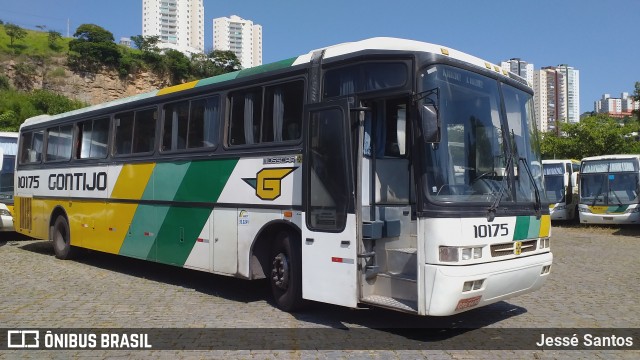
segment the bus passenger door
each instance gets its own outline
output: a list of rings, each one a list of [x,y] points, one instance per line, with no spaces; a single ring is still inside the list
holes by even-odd
[[[357,269],[357,256],[358,246],[356,231],[358,222],[354,209],[354,188],[349,119],[349,107],[346,101],[309,105],[305,111],[305,151],[303,160],[304,174],[304,184],[302,238],[302,297],[306,299],[356,308],[358,300]]]

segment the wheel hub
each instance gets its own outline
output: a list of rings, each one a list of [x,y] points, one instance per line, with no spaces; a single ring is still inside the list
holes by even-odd
[[[280,253],[274,257],[271,275],[272,281],[275,285],[277,287],[283,290],[287,290],[289,283],[289,267],[288,260],[285,254]]]

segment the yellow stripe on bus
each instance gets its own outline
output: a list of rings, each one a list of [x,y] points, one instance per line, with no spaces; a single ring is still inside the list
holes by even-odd
[[[551,224],[550,215],[542,215],[540,223],[539,237],[546,237],[550,236],[550,232]]]
[[[158,96],[172,93],[184,90],[193,89],[198,82],[199,81],[194,81],[186,83],[177,85],[159,90],[156,96]]]
[[[73,237],[72,243],[79,240],[82,247],[95,250],[114,254],[118,254],[126,236],[130,224],[138,205],[129,203],[106,203],[103,201],[75,201],[69,212],[71,232]]]
[[[150,177],[154,169],[155,165],[153,162],[148,164],[127,164],[123,166],[121,170],[111,195],[111,199],[132,199],[137,200],[141,199]]]

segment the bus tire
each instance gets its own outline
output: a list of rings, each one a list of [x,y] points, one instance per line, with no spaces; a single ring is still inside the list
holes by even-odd
[[[70,234],[69,225],[67,219],[61,215],[57,217],[57,218],[53,226],[51,239],[52,237],[53,246],[56,258],[64,260],[69,259],[73,257],[75,253],[75,249],[70,243]]]
[[[301,253],[300,242],[298,238],[290,232],[286,231],[279,231],[276,236],[272,247],[271,256],[271,260],[270,283],[274,299],[277,307],[284,311],[290,312],[299,309],[302,304],[302,290]]]

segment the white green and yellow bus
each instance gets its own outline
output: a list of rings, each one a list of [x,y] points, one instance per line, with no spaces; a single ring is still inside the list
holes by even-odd
[[[564,160],[556,159],[552,160],[542,160],[544,175],[544,181],[547,198],[549,205],[551,220],[575,220],[578,216],[578,204],[579,200],[577,178],[580,167],[580,162],[576,160],[562,159]]]
[[[0,231],[14,231],[12,214],[13,210],[14,182],[15,161],[16,157],[18,136],[18,132],[0,132],[0,220]]]
[[[640,169],[639,165],[640,155],[605,155],[582,158],[579,179],[580,204],[579,202],[580,222],[588,224],[640,224],[640,210],[638,194],[640,190]]]
[[[548,207],[542,206],[544,187],[540,170],[532,171],[532,164],[540,164],[539,141],[533,114],[533,93],[525,80],[488,62],[447,47],[403,39],[376,38],[314,50],[301,56],[62,114],[28,119],[21,127],[16,184],[16,227],[19,232],[41,239],[52,239],[57,258],[70,258],[79,247],[245,279],[269,278],[277,306],[290,312],[306,300],[356,307],[363,305],[379,306],[421,315],[450,315],[539,289],[548,277],[553,258],[549,247],[550,219]]]

